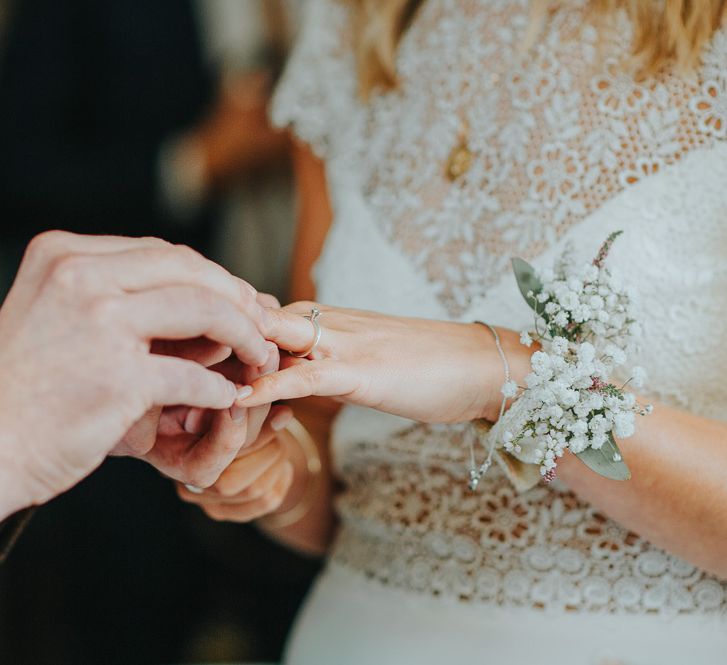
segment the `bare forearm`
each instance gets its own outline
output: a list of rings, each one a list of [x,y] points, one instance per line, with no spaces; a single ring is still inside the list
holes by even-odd
[[[666,550],[722,577],[727,577],[727,425],[657,404],[653,414],[638,421],[636,435],[619,443],[633,478],[625,482],[610,481],[592,472],[569,453],[558,464],[558,475],[573,491],[624,526]]]
[[[333,536],[335,525],[335,518],[332,508],[330,475],[326,472],[321,483],[319,492],[304,517],[289,526],[278,528],[268,526],[263,518],[258,525],[269,537],[286,546],[304,553],[316,556],[323,556],[327,551]],[[297,495],[306,489],[294,486],[291,491],[291,495]],[[304,469],[297,469],[299,478],[303,479],[306,473]],[[284,510],[294,507],[289,504]],[[296,483],[302,484],[302,479]]]
[[[316,493],[310,508],[302,518],[289,526],[282,528],[271,528],[266,526],[265,519],[260,522],[261,529],[274,539],[292,548],[314,555],[322,555],[327,551],[334,533],[336,523],[332,505],[333,483],[328,446],[331,422],[339,407],[330,400],[310,398],[291,404],[297,417],[306,428],[317,445],[322,465],[321,475],[316,481]],[[295,480],[287,498],[277,513],[284,513],[294,508],[297,502],[303,500],[309,484],[312,480],[307,472],[307,461],[300,448],[296,447],[291,456],[295,469]]]

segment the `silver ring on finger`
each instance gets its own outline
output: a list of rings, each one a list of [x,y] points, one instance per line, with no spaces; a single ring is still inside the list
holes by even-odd
[[[290,356],[297,358],[307,358],[316,350],[320,342],[322,333],[322,329],[318,320],[321,315],[321,310],[317,307],[313,307],[310,314],[302,316],[306,319],[310,321],[314,329],[314,337],[312,345],[305,351],[300,353],[290,352]]]

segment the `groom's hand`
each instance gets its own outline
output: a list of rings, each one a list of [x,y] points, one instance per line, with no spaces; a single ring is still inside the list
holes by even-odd
[[[210,487],[217,481],[224,470],[257,439],[271,406],[267,404],[250,409],[237,407],[215,410],[180,406],[152,409],[130,430],[112,453],[135,456],[148,462],[165,475],[182,483],[201,488]],[[276,371],[279,366],[279,353],[275,344],[269,343],[268,361],[260,368],[246,366],[233,356],[216,365],[212,368],[238,385],[248,385],[264,375]]]
[[[0,517],[24,506],[44,501],[69,487],[93,470],[139,419],[153,407],[182,404],[199,408],[228,409],[236,403],[237,385],[217,372],[185,358],[151,353],[153,340],[191,340],[183,343],[203,354],[233,352],[246,366],[265,366],[270,352],[260,332],[262,312],[254,289],[189,249],[154,239],[79,236],[55,231],[36,238],[28,249],[15,283],[0,313]]]

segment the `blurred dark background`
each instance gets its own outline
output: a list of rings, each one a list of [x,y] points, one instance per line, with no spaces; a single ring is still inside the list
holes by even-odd
[[[0,291],[6,292],[29,238],[46,229],[59,228],[82,232],[157,236],[189,244],[264,290],[285,298],[292,214],[287,138],[267,126],[268,98],[298,23],[298,6],[293,0],[0,0]],[[38,512],[7,563],[0,570],[0,662],[4,665],[150,665],[278,660],[289,624],[319,565],[275,546],[249,526],[214,523],[176,498],[172,484],[139,461],[112,459],[89,479]]]

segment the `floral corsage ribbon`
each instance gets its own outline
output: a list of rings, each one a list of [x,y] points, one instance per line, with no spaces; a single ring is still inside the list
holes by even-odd
[[[551,269],[537,270],[525,261],[517,258],[512,262],[519,289],[534,314],[533,330],[522,332],[520,341],[529,348],[536,340],[542,347],[531,356],[532,371],[525,379],[525,387],[508,380],[502,389],[504,399],[517,399],[485,436],[488,455],[483,463],[470,469],[470,488],[475,488],[495,457],[518,489],[526,490],[541,479],[548,483],[555,478],[558,461],[568,450],[598,474],[614,480],[627,480],[631,475],[615,440],[633,436],[636,415],[648,415],[653,407],[639,405],[627,386],[642,387],[645,377],[643,369],[634,366],[629,380],[618,386],[610,378],[615,369],[625,364],[641,336],[632,289],[604,266],[613,243],[622,231],[610,234],[591,263],[579,263],[569,247]]]

